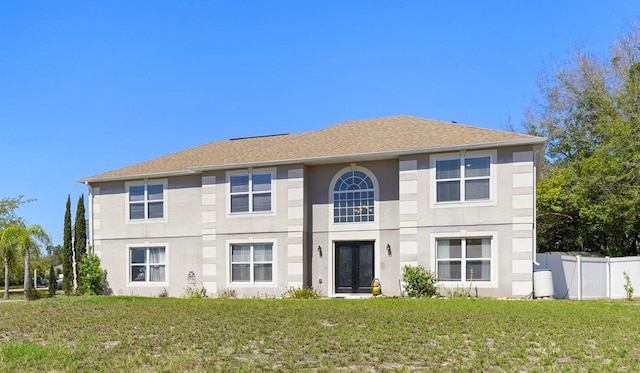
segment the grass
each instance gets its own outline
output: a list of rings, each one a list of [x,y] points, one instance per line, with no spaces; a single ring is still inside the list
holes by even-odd
[[[18,288],[12,289],[9,292],[9,299],[14,300],[23,300],[24,298],[24,290],[21,286],[18,290]],[[44,298],[48,297],[48,289],[46,289],[38,288],[37,291],[39,298]],[[0,290],[0,300],[1,302],[4,298],[4,290]],[[65,294],[63,292],[59,291],[56,293],[63,294]]]
[[[640,371],[640,302],[612,301],[515,301],[480,299],[376,299],[354,300],[193,299],[114,297],[59,297],[29,302],[0,302],[0,365],[2,371],[127,371],[133,369],[144,372],[209,371],[427,371],[531,371]]]

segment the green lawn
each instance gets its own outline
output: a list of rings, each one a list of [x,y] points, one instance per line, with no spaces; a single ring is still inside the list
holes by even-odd
[[[17,301],[0,301],[0,371],[143,371],[256,371],[269,370],[292,371],[508,371],[640,371],[640,302],[612,301],[517,301],[478,299],[439,299],[427,300],[405,299],[326,300],[188,299],[114,297],[59,297],[29,302]]]

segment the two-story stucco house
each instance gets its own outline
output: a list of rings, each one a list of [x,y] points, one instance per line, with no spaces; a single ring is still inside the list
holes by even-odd
[[[535,207],[536,165],[542,157],[544,138],[406,116],[399,116],[346,122],[313,132],[236,139],[214,142],[81,180],[89,187],[89,225],[91,246],[108,272],[108,281],[114,294],[159,295],[165,288],[172,297],[182,295],[189,284],[205,288],[209,295],[232,289],[242,296],[280,296],[290,287],[313,286],[329,297],[370,294],[372,279],[379,278],[384,295],[400,295],[402,266],[419,264],[437,273],[443,290],[471,286],[482,297],[520,297],[532,293],[532,265],[535,253]]]

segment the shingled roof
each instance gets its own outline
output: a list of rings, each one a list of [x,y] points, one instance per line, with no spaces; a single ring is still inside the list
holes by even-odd
[[[544,144],[545,138],[470,126],[409,116],[394,116],[389,117],[349,121],[320,130],[294,134],[268,136],[218,141],[181,151],[148,161],[78,180],[82,182],[91,182],[186,174],[208,170],[264,166],[291,163],[304,163],[308,164],[398,157],[403,154],[422,153],[461,149],[474,149],[523,144]]]

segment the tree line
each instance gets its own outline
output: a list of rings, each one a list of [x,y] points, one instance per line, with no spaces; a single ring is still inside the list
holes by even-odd
[[[56,267],[62,266],[62,288],[67,295],[88,293],[93,294],[100,293],[105,279],[106,273],[101,270],[99,259],[87,251],[86,221],[83,195],[81,195],[77,203],[75,224],[72,230],[71,223],[71,207],[70,196],[68,196],[64,221],[64,234],[63,245],[52,246],[49,234],[38,224],[29,224],[17,214],[17,210],[23,205],[34,201],[23,196],[0,198],[0,258],[3,263],[3,272],[4,298],[8,300],[10,285],[23,285],[25,299],[34,299],[39,296],[33,285],[31,276],[32,263],[43,274],[48,272],[48,296],[56,295],[58,275]],[[45,248],[47,255],[43,258],[40,251]],[[22,279],[17,277],[17,271],[23,271]]]
[[[527,113],[525,123],[526,133],[548,137],[545,161],[537,188],[537,213],[538,251],[591,251],[613,256],[640,255],[640,23],[634,22],[613,43],[608,56],[601,58],[586,50],[575,49],[567,60],[544,72],[539,82],[540,96]]]

